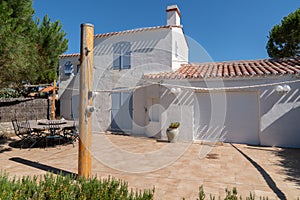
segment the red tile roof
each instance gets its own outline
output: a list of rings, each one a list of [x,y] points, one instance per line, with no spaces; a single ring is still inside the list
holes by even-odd
[[[95,37],[96,38],[109,37],[109,36],[125,34],[132,33],[142,32],[146,31],[150,31],[160,29],[169,29],[173,27],[182,28],[182,26],[172,25],[164,25],[166,26],[161,26],[151,27],[141,28],[129,30],[114,32],[100,34],[96,34]]]
[[[43,93],[44,93],[48,92],[53,91],[53,86],[49,86],[47,87],[46,87],[38,91],[38,92]],[[56,87],[57,89],[59,88],[57,87]]]
[[[190,79],[213,78],[224,78],[247,77],[257,77],[261,76],[263,77],[267,76],[290,75],[296,75],[300,74],[300,57],[295,57],[291,58],[276,59],[254,60],[247,60],[224,62],[217,62],[194,64],[184,64],[177,70],[173,72],[165,72],[154,74],[148,74],[144,75],[144,78],[151,79]]]
[[[72,54],[63,54],[58,57],[62,58],[73,57],[78,57],[81,55],[79,53],[76,53]]]

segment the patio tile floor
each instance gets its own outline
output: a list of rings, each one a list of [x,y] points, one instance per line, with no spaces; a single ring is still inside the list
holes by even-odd
[[[224,197],[226,188],[236,187],[239,195],[245,196],[252,192],[259,200],[259,196],[269,196],[269,199],[278,199],[282,198],[291,199],[297,199],[300,195],[300,149],[285,149],[273,147],[258,147],[240,144],[205,145],[198,143],[178,143],[174,144],[161,142],[157,142],[153,139],[140,137],[124,136],[108,134],[93,134],[92,161],[92,174],[103,177],[113,176],[128,181],[130,188],[150,189],[155,185],[155,199],[180,199],[184,197],[188,199],[197,199],[199,186],[203,185],[205,193]],[[18,149],[9,147],[7,143],[0,145],[0,170],[8,172],[10,176],[37,175],[45,174],[47,170],[61,170],[72,173],[77,173],[78,144],[61,146],[57,148],[48,148]]]

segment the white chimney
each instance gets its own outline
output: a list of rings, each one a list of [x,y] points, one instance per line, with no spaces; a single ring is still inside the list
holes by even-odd
[[[167,13],[167,25],[171,25],[180,26],[181,24],[180,25],[180,20],[181,16],[179,8],[178,9],[177,5],[170,5],[172,6],[168,6],[166,11]]]

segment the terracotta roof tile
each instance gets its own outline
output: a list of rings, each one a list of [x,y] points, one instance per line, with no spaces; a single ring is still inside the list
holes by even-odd
[[[58,57],[62,58],[73,57],[78,57],[81,55],[79,53],[76,53],[72,54],[63,54]]]
[[[217,77],[222,77],[223,75],[223,69],[222,65],[218,64],[217,67],[218,65],[218,70]]]
[[[212,74],[211,72],[212,77],[216,77],[217,75],[218,70],[218,66],[216,65],[215,64],[212,68]]]
[[[226,63],[224,63],[223,70],[223,77],[229,77],[229,73],[228,64]]]
[[[167,72],[154,74],[150,74],[144,75],[144,78],[151,79],[175,79],[182,78],[186,79],[209,78],[224,78],[247,77],[262,77],[284,75],[296,75],[300,74],[300,57],[293,57],[291,58],[274,59],[256,60],[245,60],[237,61],[208,63],[192,64],[184,64],[177,70],[173,72]]]
[[[44,88],[38,91],[41,93],[45,93],[48,92],[53,91],[54,86],[53,88],[53,86],[49,86]],[[57,89],[59,88],[57,87],[56,87]]]

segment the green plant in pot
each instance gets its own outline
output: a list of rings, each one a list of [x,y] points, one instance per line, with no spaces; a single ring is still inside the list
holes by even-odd
[[[177,138],[178,138],[179,131],[178,126],[179,128],[180,124],[179,122],[172,122],[167,129],[166,132],[168,139],[169,142],[173,143],[177,142]]]

